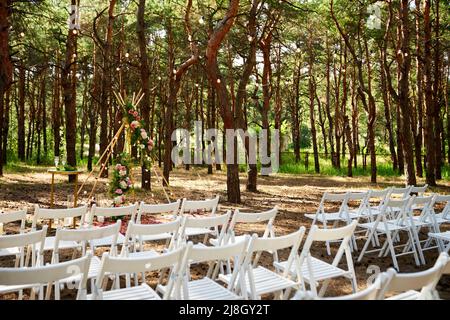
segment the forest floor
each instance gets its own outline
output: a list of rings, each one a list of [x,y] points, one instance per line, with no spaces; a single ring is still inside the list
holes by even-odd
[[[312,221],[304,216],[304,213],[315,213],[324,192],[363,191],[372,188],[380,189],[390,186],[402,186],[403,182],[400,178],[392,177],[386,178],[380,177],[377,186],[370,184],[370,177],[349,178],[314,175],[301,175],[279,174],[269,177],[258,177],[258,193],[245,192],[245,174],[241,174],[242,204],[232,205],[226,202],[226,173],[217,171],[212,175],[206,175],[206,168],[191,168],[191,170],[177,169],[171,174],[171,200],[179,198],[198,199],[211,198],[218,194],[220,198],[219,212],[224,213],[229,209],[237,208],[245,212],[257,212],[278,206],[280,211],[275,222],[275,235],[282,235],[295,231],[303,225],[309,230]],[[0,210],[6,211],[26,207],[31,215],[35,204],[44,207],[50,207],[50,188],[51,176],[46,172],[47,168],[22,165],[10,168],[0,180]],[[366,254],[361,263],[355,263],[359,289],[366,288],[368,279],[374,274],[368,271],[369,266],[377,265],[382,272],[393,265],[390,257],[380,258],[376,255]],[[154,174],[152,178],[153,192],[138,191],[128,200],[155,203],[166,202],[162,189]],[[438,255],[437,250],[430,250],[425,253],[427,267],[416,267],[412,254],[398,258],[401,272],[411,272],[423,270],[433,265]],[[55,195],[57,205],[65,206],[69,195],[73,193],[73,186],[62,177],[56,177]],[[330,285],[326,295],[340,295],[352,293],[349,279],[336,279]],[[442,298],[450,299],[450,277],[444,277],[438,286]],[[257,225],[248,225],[237,228],[239,233],[255,233],[262,234],[265,226]],[[332,257],[327,256],[324,245],[313,246],[312,255],[331,262]],[[100,179],[97,196],[104,194],[103,199],[108,199],[108,179]],[[440,186],[430,191],[450,195],[450,183],[444,181]],[[263,265],[270,267],[272,260],[272,255],[264,254],[261,261]],[[194,269],[195,275],[203,274],[206,267],[202,265]],[[1,259],[0,266],[11,265],[11,260]],[[73,292],[63,292],[63,298],[73,298]],[[284,260],[287,256],[288,251],[281,251],[279,257]],[[15,298],[15,294],[7,294],[0,298],[7,299]],[[83,189],[89,193],[93,184],[92,181]],[[86,194],[82,192],[80,202],[86,201]],[[148,284],[154,284],[155,278],[147,278]],[[83,182],[87,175],[82,175],[79,180]],[[358,243],[360,249],[364,244],[361,239]],[[359,253],[354,253],[355,262]],[[134,181],[139,181],[140,177],[136,176]],[[99,250],[96,254],[100,255],[103,250]],[[45,260],[51,259],[48,253]],[[337,246],[332,246],[335,253]],[[427,231],[423,230],[423,237]],[[423,184],[424,180],[417,183]]]

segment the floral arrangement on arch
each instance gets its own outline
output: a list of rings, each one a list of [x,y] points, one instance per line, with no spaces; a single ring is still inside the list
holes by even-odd
[[[154,147],[154,142],[149,136],[147,132],[144,128],[144,123],[135,107],[135,105],[131,102],[125,103],[125,117],[126,121],[129,125],[129,129],[131,134],[131,140],[130,142],[132,146],[136,146],[140,148],[142,153],[140,157],[147,156],[147,158]]]
[[[124,150],[131,150],[131,146],[137,146],[140,151],[140,160],[142,165],[146,165],[148,168],[151,164],[151,153],[154,147],[154,142],[145,129],[145,123],[137,111],[137,107],[144,95],[139,93],[137,96],[133,94],[133,100],[125,102],[125,100],[120,94],[116,94],[117,99],[123,110],[123,120],[126,130],[126,139],[125,143],[129,146]],[[114,206],[118,207],[124,204],[126,200],[126,194],[133,189],[133,184],[130,176],[131,170],[131,155],[125,151],[116,160],[114,168],[112,180],[110,184],[110,192],[114,199]]]

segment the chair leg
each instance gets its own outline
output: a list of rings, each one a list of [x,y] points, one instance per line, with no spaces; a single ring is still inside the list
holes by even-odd
[[[359,256],[357,261],[360,263],[370,243],[374,233],[374,232],[373,228],[370,232],[365,244]]]
[[[416,246],[420,259],[421,262],[424,266],[426,263],[425,258],[423,254],[423,252],[418,235],[418,231],[420,231],[413,227],[411,231],[413,238],[413,239],[411,239],[414,247],[414,239],[415,239],[416,245],[417,247]]]
[[[395,252],[395,247],[394,249],[393,243],[390,232],[388,231],[387,230],[386,235],[387,239],[389,248],[390,249],[391,255],[395,269],[398,271],[399,271],[399,268]]]
[[[326,291],[328,288],[329,284],[331,281],[330,279],[326,279],[322,285],[319,292],[319,297],[323,297],[326,292]]]

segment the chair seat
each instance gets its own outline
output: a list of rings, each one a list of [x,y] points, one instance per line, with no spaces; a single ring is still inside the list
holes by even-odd
[[[80,247],[82,246],[78,243],[74,241],[59,241],[58,247],[60,248],[58,249],[71,249]],[[53,251],[55,243],[55,237],[51,236],[52,237],[46,237],[45,240],[44,247],[44,251]]]
[[[91,242],[94,247],[109,246],[113,243],[112,242],[113,236],[109,236],[104,238],[92,240]],[[120,233],[119,232],[117,239],[117,244],[123,244],[125,241],[125,236]]]
[[[379,222],[376,228],[376,231],[379,232],[386,233],[387,231],[391,231],[404,230],[409,228],[409,226],[403,226],[395,224],[389,221],[385,224],[383,222]],[[358,224],[358,228],[359,227],[367,229],[371,229],[375,226],[376,222],[368,222],[370,223]]]
[[[228,290],[216,282],[208,278],[202,278],[204,279],[189,281],[186,288],[188,291],[189,299],[184,298],[184,290],[182,290],[181,295],[182,300],[242,300],[243,298]],[[166,291],[166,285],[157,285],[157,291],[162,295],[164,295]]]
[[[255,287],[256,295],[260,296],[264,294],[272,293],[296,286],[298,283],[288,279],[280,275],[261,266],[257,266],[259,267],[253,269],[253,275]],[[219,279],[227,284],[229,284],[232,275],[230,274],[225,275],[220,273]],[[248,275],[247,273],[245,279],[248,293],[251,294],[251,289]]]
[[[103,300],[161,300],[161,297],[150,287],[146,284],[141,284],[143,285],[132,287],[106,291],[103,292]],[[90,294],[87,296],[87,300],[92,300],[94,295]]]
[[[422,220],[424,219],[418,216],[414,216],[413,219],[415,226],[419,227],[428,226],[434,225],[432,224],[434,223],[430,221]]]
[[[447,215],[445,216],[441,213],[436,215],[436,219],[438,219],[444,222],[441,223],[450,223],[450,217]]]
[[[204,278],[199,280],[189,281],[187,286],[188,288],[189,300],[240,300],[243,298],[228,290],[214,281],[209,278]]]
[[[344,213],[334,212],[335,213],[315,214],[305,214],[305,218],[306,217],[313,220],[316,218],[316,221],[323,222],[321,223],[328,221],[346,221],[348,216]],[[348,215],[350,219],[354,219],[358,218],[358,215],[354,213],[348,211]]]
[[[10,248],[0,249],[0,257],[11,256],[16,255],[20,253],[20,248],[18,247],[12,247],[14,248]]]
[[[309,257],[312,269],[312,273],[315,281],[319,281],[339,277],[351,277],[351,271],[346,271],[314,257]],[[311,282],[311,278],[309,273],[309,269],[307,260],[306,258],[301,268],[301,272],[303,279],[309,283]],[[287,260],[283,262],[275,262],[274,265],[281,270],[285,270],[287,264]],[[296,269],[294,264],[292,264],[290,271],[291,274],[295,276],[297,275]]]
[[[233,240],[230,239],[229,242],[232,243],[236,243],[244,241],[246,237],[246,235],[239,235],[241,236],[237,236],[233,237]],[[214,246],[218,246],[218,239],[214,238],[212,238],[208,241]]]
[[[442,240],[446,241],[450,241],[450,231],[446,231],[448,232],[434,233],[429,233],[428,236],[431,237]]]
[[[207,228],[186,228],[185,232],[187,237],[193,236],[209,234],[214,232],[215,231]]]
[[[420,293],[417,291],[412,290],[405,292],[388,298],[386,299],[384,300],[418,300]]]

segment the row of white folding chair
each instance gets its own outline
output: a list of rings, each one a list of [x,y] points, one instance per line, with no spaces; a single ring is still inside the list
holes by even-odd
[[[413,254],[415,259],[416,265],[425,264],[425,259],[423,253],[423,249],[419,237],[419,231],[423,226],[433,228],[433,224],[423,221],[419,218],[416,219],[413,215],[413,206],[418,208],[422,206],[422,211],[427,212],[433,197],[418,197],[415,196],[400,200],[391,199],[386,202],[376,220],[373,222],[359,224],[359,227],[368,230],[369,232],[366,242],[357,261],[361,261],[365,253],[375,252],[379,252],[379,257],[386,256],[390,253],[395,267],[399,271],[398,267],[397,257],[408,254]],[[369,244],[375,242],[372,240],[382,234],[386,236],[386,240],[381,248],[375,248],[371,251],[367,251]],[[399,236],[400,232],[406,233],[408,237],[408,241],[406,244],[394,245]],[[404,248],[401,253],[396,253],[395,249],[400,247]],[[390,218],[389,212],[396,212],[394,219]]]
[[[14,268],[22,268],[40,266],[43,262],[43,249],[47,227],[46,225],[42,230],[25,233],[9,235],[4,235],[0,237],[0,251],[4,252],[5,256],[10,255],[16,256],[14,266]],[[8,286],[0,282],[0,293],[19,292],[19,299],[22,298],[23,289],[30,287],[18,285],[14,286]]]
[[[286,298],[292,288],[298,288],[304,281],[317,285],[316,281],[327,280],[341,276],[347,277],[356,282],[349,246],[349,242],[356,223],[350,226],[332,230],[320,230],[316,227],[311,231],[300,258],[297,253],[305,231],[304,227],[292,234],[280,237],[258,238],[255,234],[250,241],[247,235],[243,240],[216,247],[196,246],[189,242],[191,248],[186,261],[187,265],[213,260],[218,263],[209,266],[207,277],[197,280],[191,280],[188,274],[183,276],[174,274],[172,268],[170,279],[180,279],[183,289],[180,296],[184,299],[233,299],[248,298],[255,299],[260,298],[262,294],[276,293],[278,297]],[[330,264],[311,257],[309,252],[314,241],[338,240],[336,239],[344,239],[334,261]],[[288,260],[280,262],[274,257],[275,272],[257,265],[259,254],[263,251],[273,252],[285,248],[291,248]],[[123,288],[111,294],[117,297],[131,297],[134,291],[142,294],[152,292],[151,297],[156,297],[153,291],[144,284],[140,286]],[[218,275],[218,279],[228,285],[226,290],[214,281],[218,272],[220,261],[234,260],[232,273]],[[347,257],[348,271],[340,269],[338,265],[344,253]],[[144,256],[127,258],[119,256],[119,259],[151,259],[163,255]],[[167,287],[161,285],[159,280],[157,290],[167,298]],[[131,272],[123,269],[108,270],[110,272],[129,272],[140,273],[144,268],[140,267]],[[225,254],[230,248],[239,248],[238,252]],[[326,290],[327,283],[322,289]],[[180,267],[182,271],[185,267]]]
[[[191,252],[186,259],[186,264],[214,260],[218,261],[229,260],[234,260],[232,275],[220,274],[219,279],[228,283],[228,289],[223,290],[224,288],[213,281],[217,268],[211,269],[208,273],[209,277],[199,280],[183,281],[184,291],[180,294],[184,298],[200,298],[204,299],[213,298],[229,299],[234,298],[258,297],[262,294],[289,289],[297,286],[305,281],[316,285],[316,281],[323,280],[346,274],[345,270],[339,273],[337,265],[343,254],[350,254],[348,244],[355,226],[354,222],[352,225],[342,229],[326,230],[316,230],[316,226],[310,233],[300,258],[297,256],[298,248],[303,237],[305,229],[301,228],[298,232],[286,236],[275,238],[258,238],[254,236],[249,247],[249,236],[242,241],[218,247],[195,247],[190,243]],[[100,264],[100,268],[94,288],[99,287],[107,273],[117,274],[122,273],[138,273],[148,269],[148,265],[152,265],[153,261],[179,251],[180,248],[158,255],[139,257],[114,257],[108,254],[102,259],[120,262],[120,267],[109,269],[108,264],[104,261]],[[324,262],[320,264],[311,262],[309,251],[313,241],[334,240],[342,236],[348,240],[343,241],[333,264],[328,267],[332,271],[329,277],[324,277],[324,265],[329,265]],[[276,268],[284,272],[280,274],[258,266],[256,259],[250,266],[251,258],[261,251],[275,251],[292,246],[288,261],[275,263]],[[150,290],[146,287],[129,287],[122,289],[113,288],[115,297],[125,297],[127,293],[129,298],[136,299],[140,297],[138,293],[143,295]],[[81,234],[91,232],[87,230],[63,230],[58,231],[56,244],[62,239],[80,240]],[[166,265],[167,269],[172,267],[170,279],[175,279],[173,265]],[[128,262],[133,265],[141,263],[139,268],[128,269]],[[78,279],[63,277],[59,282],[73,281]],[[84,277],[88,278],[92,276],[90,268]],[[93,292],[93,297],[98,297],[99,292]],[[57,255],[54,255],[54,262],[57,263]],[[57,293],[58,285],[54,297],[59,298]],[[163,286],[159,285],[159,291],[168,292],[161,290]],[[249,263],[249,268],[245,267],[245,263]],[[349,270],[354,269],[351,263]],[[306,259],[301,266],[302,259]],[[59,252],[55,247],[54,252]],[[347,263],[352,260],[347,258]],[[308,270],[298,271],[303,268]],[[175,261],[181,261],[178,257]],[[114,290],[125,290],[120,292]],[[102,229],[113,227],[103,227]],[[95,229],[91,231],[93,235]],[[183,278],[179,274],[179,279]]]
[[[438,258],[435,264],[432,268],[421,272],[411,273],[405,273],[399,274],[396,270],[391,268],[386,272],[380,273],[376,278],[374,282],[365,289],[357,293],[344,296],[328,298],[320,298],[324,300],[380,300],[384,299],[389,300],[434,300],[439,299],[439,295],[436,289],[436,286],[443,275],[450,275],[450,259],[446,253],[442,253]],[[321,299],[308,292],[303,292],[299,291],[293,299],[298,300],[306,300]]]

